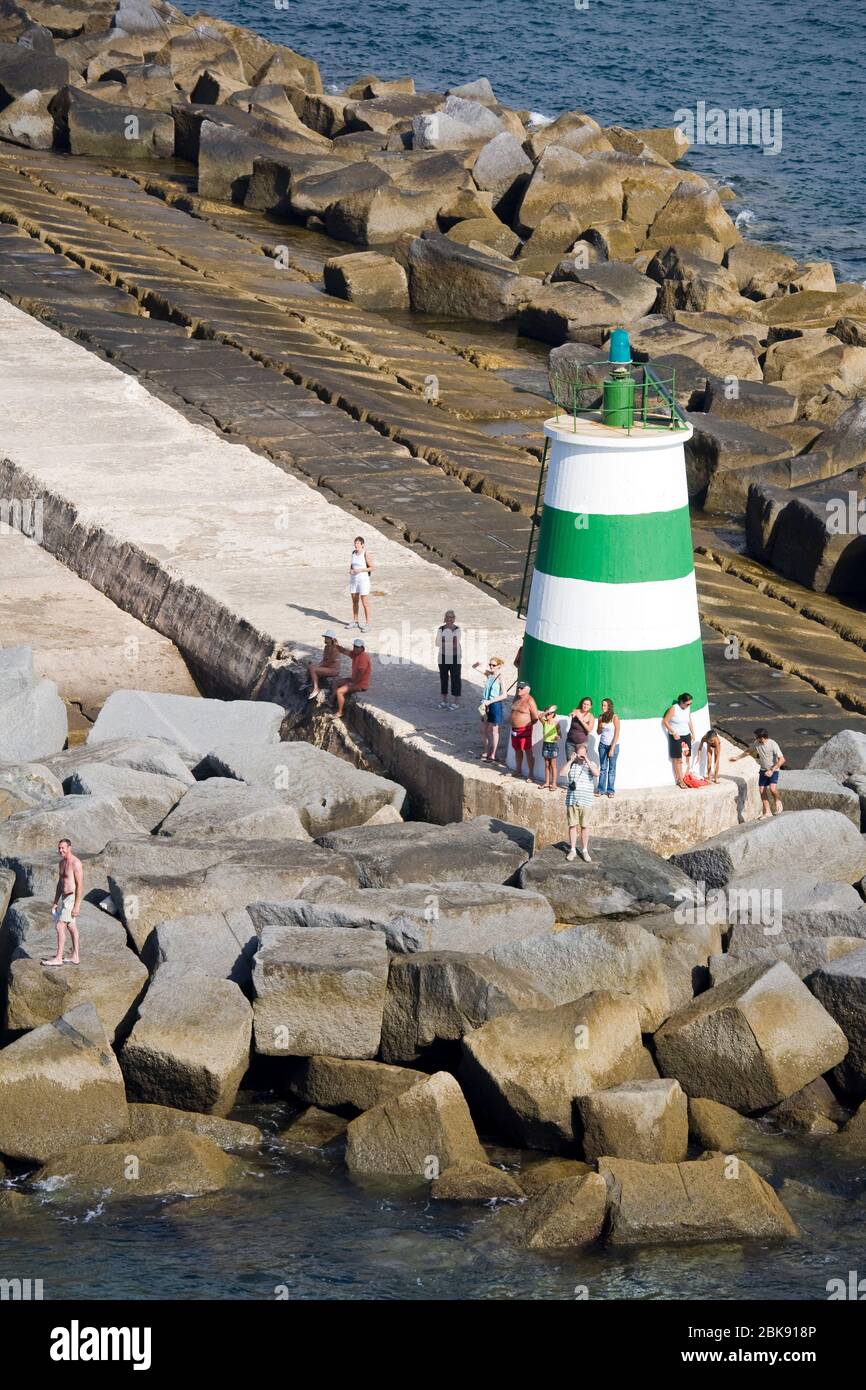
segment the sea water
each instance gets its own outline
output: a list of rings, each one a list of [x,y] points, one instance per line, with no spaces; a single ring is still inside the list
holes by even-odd
[[[431,1200],[427,1183],[397,1178],[352,1178],[337,1153],[281,1151],[272,1137],[288,1116],[279,1105],[264,1102],[245,1106],[235,1117],[262,1125],[267,1137],[263,1150],[239,1158],[239,1181],[224,1192],[189,1198],[131,1198],[115,1193],[74,1200],[57,1189],[36,1196],[27,1214],[0,1212],[0,1278],[41,1279],[43,1299],[390,1300],[545,1300],[688,1299],[693,1300],[824,1299],[840,1279],[866,1275],[866,1176],[862,1159],[846,1158],[819,1139],[759,1135],[752,1162],[770,1177],[799,1228],[800,1237],[775,1244],[763,1241],[542,1253],[518,1249],[502,1231],[496,1203],[469,1205]],[[512,1167],[519,1156],[505,1149],[492,1156]]]
[[[411,74],[419,89],[442,90],[487,75],[502,103],[550,117],[569,109],[582,109],[604,125],[618,123],[634,128],[684,124],[686,111],[756,111],[762,116],[763,144],[697,144],[682,165],[732,186],[739,198],[730,208],[744,234],[778,244],[802,260],[831,259],[840,279],[866,280],[866,145],[861,131],[866,102],[866,6],[860,1],[748,0],[614,0],[374,0],[339,6],[316,0],[235,0],[183,0],[182,9],[198,9],[246,26],[318,60],[326,88],[335,91],[367,71],[388,79]],[[705,137],[739,138],[743,122],[703,122]]]

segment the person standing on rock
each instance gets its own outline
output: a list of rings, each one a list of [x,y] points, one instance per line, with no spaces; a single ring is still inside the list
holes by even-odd
[[[749,756],[756,756],[759,766],[759,785],[763,816],[780,814],[784,809],[778,790],[779,773],[786,760],[777,742],[770,738],[767,728],[758,728],[754,730],[755,744],[750,748],[731,760],[738,761]],[[771,795],[773,800],[772,809],[770,802]]]
[[[566,809],[569,843],[569,850],[566,856],[567,861],[573,862],[577,855],[577,837],[579,829],[581,842],[579,854],[586,863],[592,862],[589,852],[589,827],[594,797],[593,777],[598,777],[599,767],[590,762],[586,746],[581,745],[571,753],[566,766],[567,778]]]
[[[684,691],[673,705],[669,707],[663,718],[663,726],[668,736],[669,755],[672,762],[676,785],[681,788],[685,787],[683,762],[688,760],[693,745],[694,729],[691,715],[692,695]]]
[[[373,570],[372,560],[366,550],[364,538],[358,535],[354,541],[349,570],[353,617],[353,621],[350,626],[359,628],[362,632],[366,631],[370,621],[369,598],[371,583],[370,577]],[[364,623],[359,622],[359,601],[363,605]]]
[[[499,732],[504,716],[505,693],[502,678],[503,661],[499,656],[492,656],[485,669],[485,682],[479,709],[481,717],[481,732],[483,743],[483,750],[480,756],[482,761],[495,762],[499,739]],[[480,669],[481,663],[473,663],[474,669]]]
[[[532,781],[532,738],[533,728],[539,719],[539,713],[528,682],[518,680],[511,708],[511,743],[515,758],[514,776],[519,777],[523,776],[523,758],[526,754],[526,766],[525,781]]]
[[[311,692],[308,698],[318,700],[321,694],[319,682],[328,679],[339,676],[341,667],[340,650],[335,631],[330,629],[323,632],[324,644],[323,656],[320,663],[310,665],[309,672],[311,683]]]
[[[70,841],[64,838],[58,842],[59,867],[55,898],[52,910],[57,939],[57,951],[53,958],[41,960],[42,965],[56,967],[65,964],[79,965],[80,961],[79,938],[77,923],[83,892],[83,870],[81,862],[73,853]],[[68,960],[64,960],[64,949],[67,926],[72,940],[73,954]]]
[[[602,707],[597,726],[600,775],[598,780],[597,795],[606,795],[612,799],[615,794],[615,786],[616,766],[619,754],[620,720],[614,709],[613,701],[606,697],[602,702]]]
[[[572,754],[580,747],[586,745],[589,737],[595,727],[595,718],[592,712],[592,699],[586,695],[580,701],[578,705],[571,713],[571,723],[568,731],[566,744],[568,753]]]
[[[437,629],[436,640],[441,692],[440,709],[459,710],[462,692],[461,664],[462,660],[461,631],[456,622],[454,610],[449,610],[445,612],[443,624]],[[450,682],[451,700],[448,699]]]
[[[352,664],[351,675],[339,681],[335,687],[335,698],[336,702],[335,713],[337,718],[342,718],[347,697],[352,694],[364,692],[369,688],[372,672],[372,664],[362,638],[356,638],[351,649],[337,646],[339,652],[350,657]]]

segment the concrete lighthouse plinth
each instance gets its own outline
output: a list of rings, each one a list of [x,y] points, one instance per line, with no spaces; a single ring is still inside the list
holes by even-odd
[[[529,683],[539,708],[554,703],[561,717],[590,695],[597,716],[603,698],[611,698],[622,723],[616,788],[664,787],[674,781],[663,720],[664,712],[683,691],[693,695],[692,718],[698,740],[710,725],[696,588],[683,445],[693,434],[690,425],[663,428],[636,423],[629,429],[610,426],[598,418],[561,416],[544,424],[550,445],[544,505],[528,609],[521,675]]]

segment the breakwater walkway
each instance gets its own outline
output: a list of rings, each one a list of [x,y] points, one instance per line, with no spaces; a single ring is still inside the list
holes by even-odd
[[[349,621],[348,563],[358,519],[253,451],[191,421],[144,389],[140,383],[7,303],[0,303],[0,365],[5,407],[0,437],[0,496],[40,500],[44,546],[62,562],[136,617],[176,643],[194,671],[226,696],[279,698],[289,709],[301,709],[301,661],[321,649],[321,630]],[[350,709],[347,723],[379,763],[408,788],[416,810],[440,821],[487,813],[530,825],[544,842],[562,838],[562,799],[477,763],[477,713],[481,677],[472,672],[462,711],[439,711],[433,632],[445,609],[454,608],[463,629],[467,657],[503,654],[509,681],[523,629],[515,614],[495,598],[370,526],[363,530],[375,565],[369,645],[375,661],[370,695]],[[748,770],[694,796],[675,790],[628,794],[599,808],[599,822],[668,850],[703,839],[736,820],[755,772]]]
[[[457,608],[464,628],[477,627],[476,657],[501,647],[507,661],[520,642],[520,626],[500,602],[513,603],[519,592],[537,480],[537,454],[487,431],[496,420],[536,429],[549,404],[468,359],[462,341],[454,351],[435,338],[321,293],[322,238],[183,193],[183,176],[138,170],[135,179],[86,160],[4,149],[0,155],[0,294],[141,380],[148,392],[223,440],[244,441],[243,453],[299,487],[299,495],[338,502],[350,535],[375,530],[380,574],[382,539],[429,561],[422,586],[433,598],[420,608],[410,587],[401,606],[376,595],[376,624],[403,655],[423,628],[424,670],[432,665],[431,632],[448,604]],[[809,662],[818,625],[801,622],[794,607],[738,574],[714,548],[698,562],[698,579],[714,719],[731,735],[745,741],[756,723],[771,720],[794,766],[839,728],[866,726],[856,710],[857,673],[866,674],[866,654],[851,634],[825,623],[820,632],[821,662]],[[299,631],[299,614],[286,608],[254,638],[245,631],[240,659],[182,646],[208,679],[237,694],[262,688],[262,665],[282,643],[312,650],[322,629]],[[161,612],[162,581],[140,596],[133,575],[116,600],[152,624]],[[442,751],[472,750],[475,720],[449,715],[435,739]],[[296,509],[289,532],[302,560],[316,570],[311,588],[319,593],[321,551]],[[216,497],[233,518],[238,554],[254,542],[237,531],[238,484],[227,478],[203,492],[209,507]],[[459,780],[427,811],[452,818],[468,805]],[[395,704],[406,716],[404,734],[439,714],[432,709]],[[289,247],[284,269],[275,265],[268,236],[283,236]],[[387,696],[377,680],[376,700],[385,702],[403,679],[390,665]],[[423,382],[435,374],[441,391],[435,404],[424,399]],[[758,655],[777,669],[747,659],[756,629],[763,635]],[[307,604],[320,613],[345,603],[340,574],[333,604]],[[731,662],[728,637],[740,633],[743,659]],[[478,616],[474,606],[483,593],[498,601]],[[448,586],[455,576],[467,577],[458,601]],[[498,778],[475,767],[473,782]],[[383,759],[397,776],[392,748]],[[845,680],[828,680],[835,663]],[[97,566],[86,576],[102,586]],[[432,670],[424,691],[436,692]],[[223,559],[233,543],[220,541]],[[118,448],[123,459],[131,434]]]

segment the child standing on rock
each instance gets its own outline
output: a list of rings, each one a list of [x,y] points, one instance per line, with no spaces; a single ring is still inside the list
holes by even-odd
[[[749,756],[756,756],[759,766],[759,786],[762,804],[762,815],[766,816],[780,814],[784,809],[777,789],[780,771],[786,760],[778,744],[771,738],[766,728],[758,728],[754,730],[755,742],[753,746],[736,757],[731,761],[738,761]],[[772,809],[770,802],[771,796],[773,800]]]

